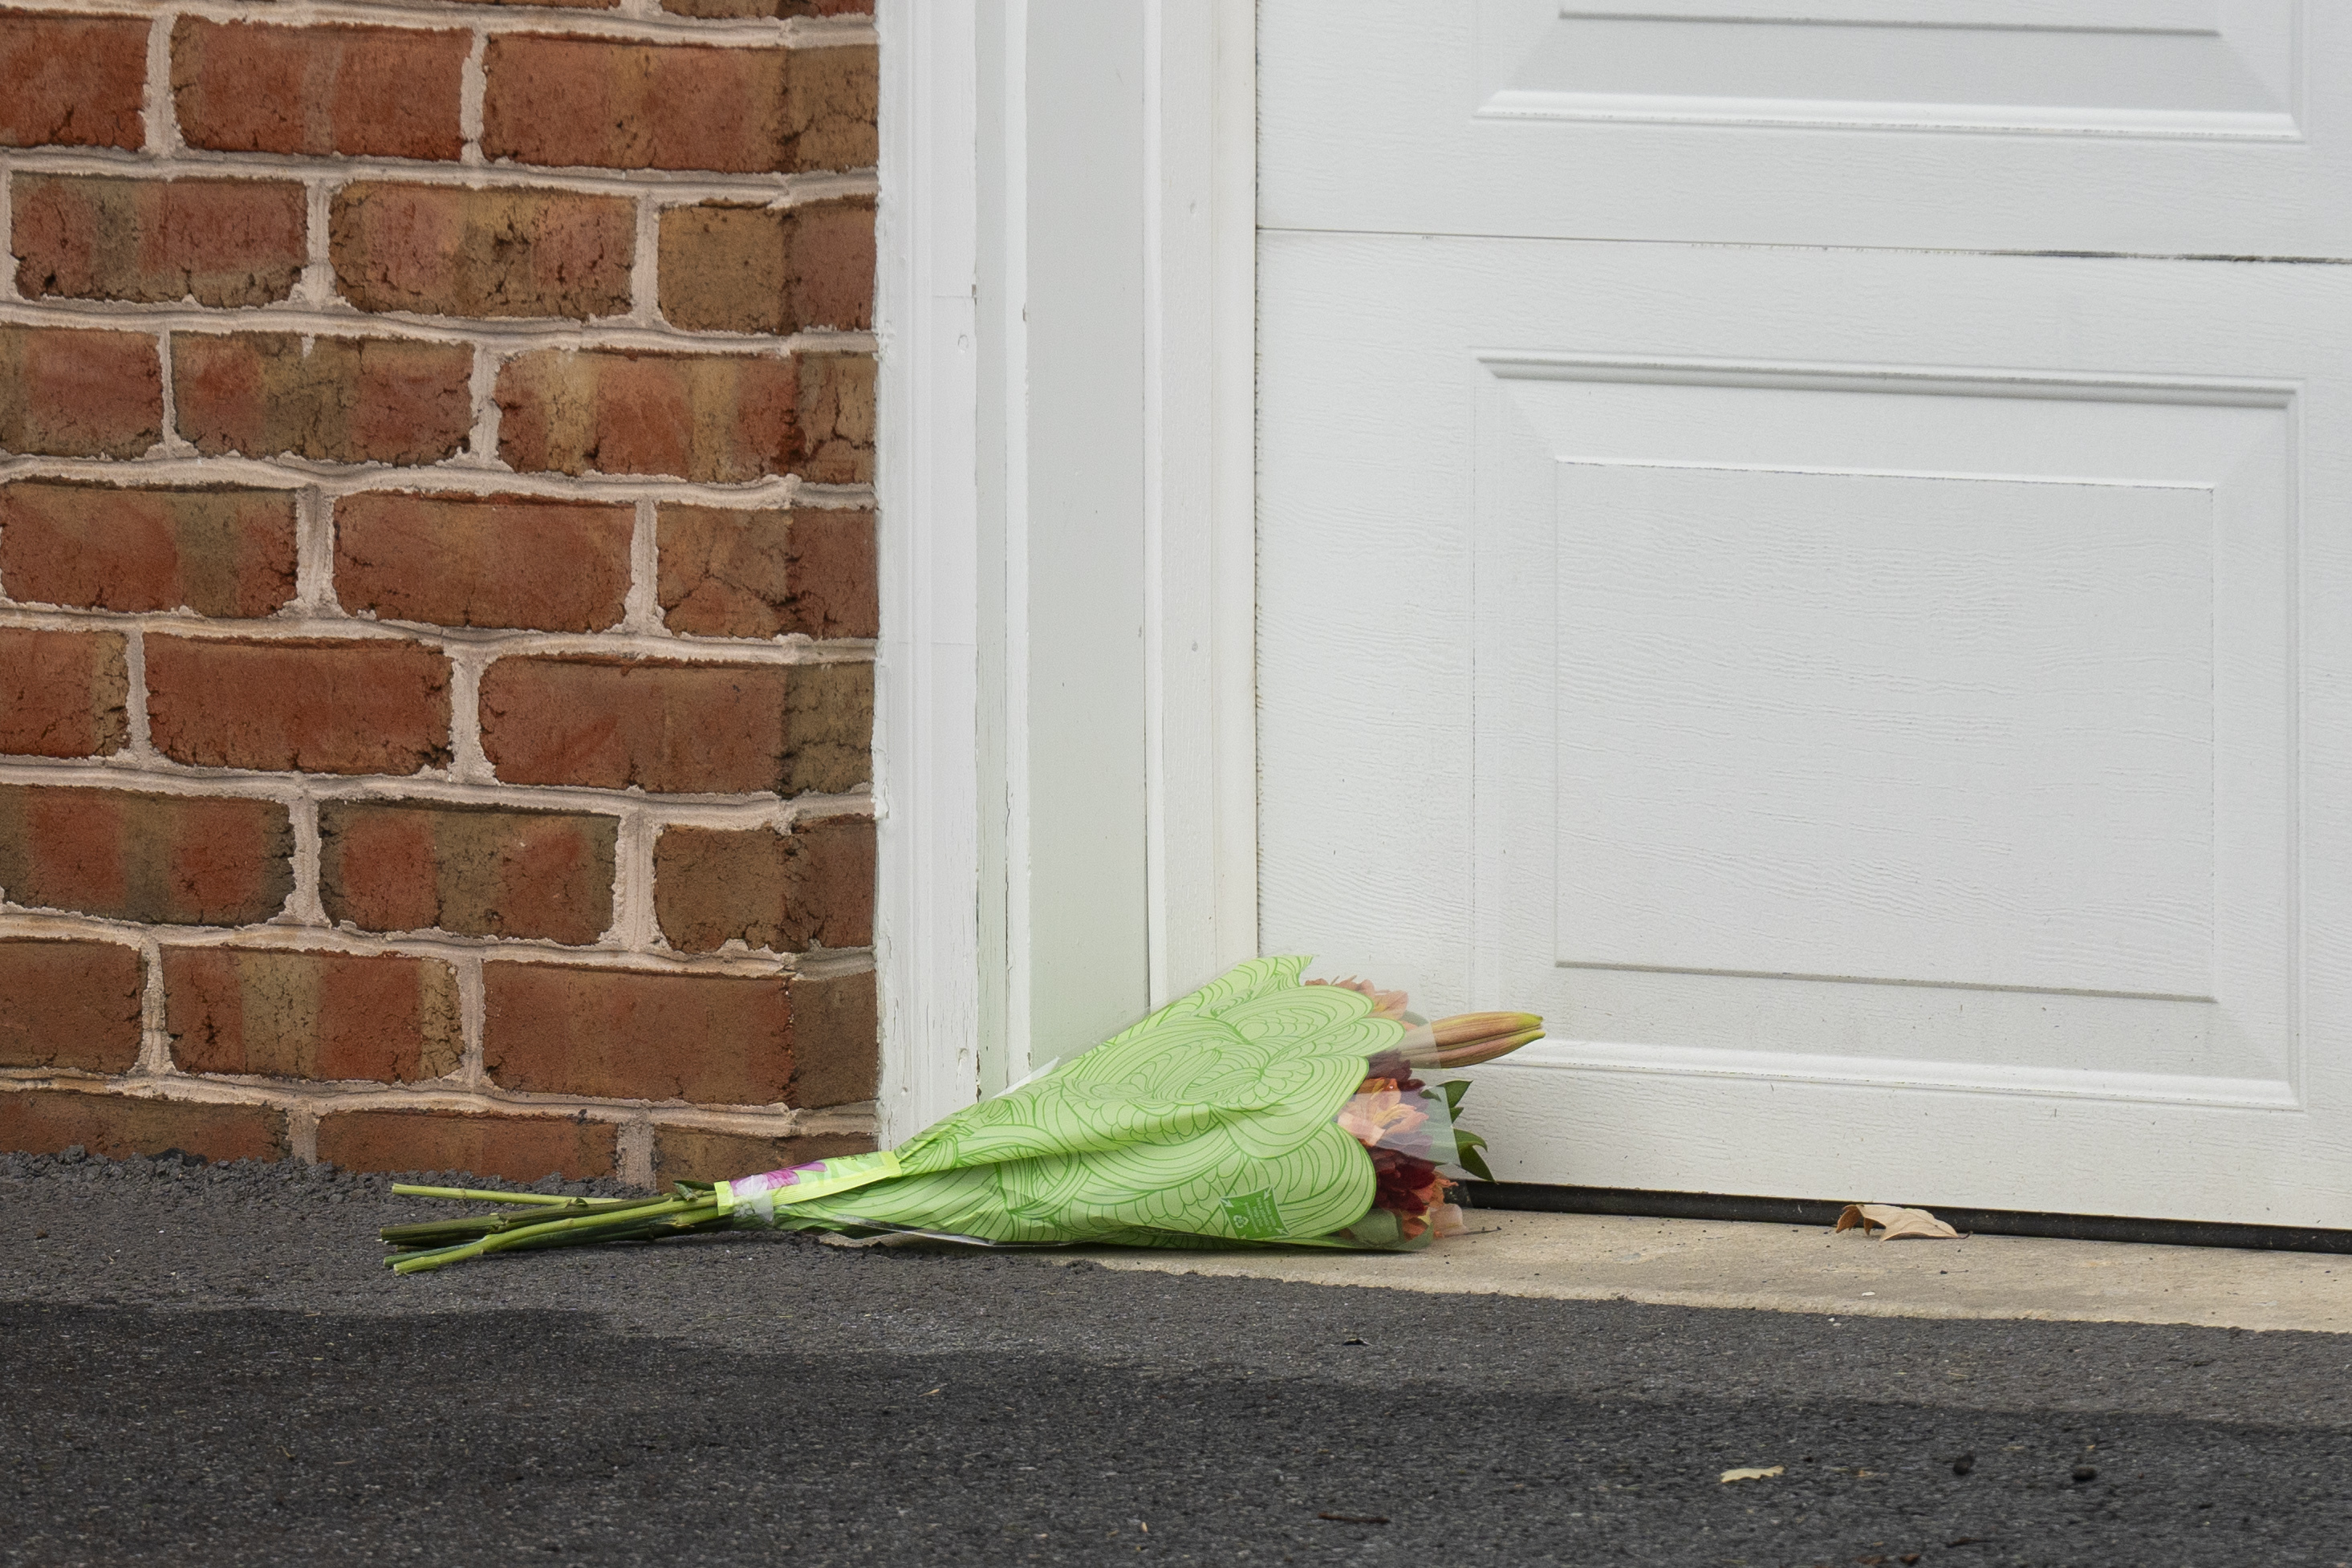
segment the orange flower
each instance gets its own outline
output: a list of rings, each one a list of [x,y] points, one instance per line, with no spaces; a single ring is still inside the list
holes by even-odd
[[[1412,1131],[1429,1121],[1426,1114],[1405,1101],[1403,1097],[1389,1080],[1370,1080],[1382,1086],[1370,1092],[1359,1092],[1342,1109],[1337,1118],[1339,1125],[1368,1147],[1376,1147],[1395,1137]]]

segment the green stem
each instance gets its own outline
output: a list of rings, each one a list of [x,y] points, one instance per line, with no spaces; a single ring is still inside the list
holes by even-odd
[[[432,1247],[530,1225],[543,1224],[555,1217],[593,1216],[614,1217],[670,1201],[660,1196],[628,1199],[577,1200],[554,1212],[545,1207],[502,1211],[495,1214],[383,1227],[379,1236],[385,1244],[412,1248]]]
[[[578,1236],[583,1242],[618,1238],[582,1234],[600,1228],[615,1232],[629,1231],[656,1224],[677,1226],[676,1217],[696,1210],[695,1221],[718,1215],[714,1200],[707,1198],[669,1198],[635,1207],[625,1215],[598,1214],[559,1219],[504,1230],[457,1246],[386,1259],[395,1273],[405,1274],[425,1271],[493,1252],[514,1248],[561,1244],[555,1238]]]
[[[728,1227],[732,1216],[715,1215],[694,1220],[674,1217],[616,1226],[611,1230],[551,1235],[515,1241],[505,1250],[532,1250],[599,1244],[642,1241],[650,1242]]]
[[[547,1194],[462,1189],[401,1184],[394,1184],[391,1190],[396,1195],[431,1197],[459,1201],[543,1205],[562,1205],[584,1201],[574,1197]]]

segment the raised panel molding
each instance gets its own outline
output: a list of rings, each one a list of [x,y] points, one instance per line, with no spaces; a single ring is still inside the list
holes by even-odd
[[[1478,951],[1507,991],[1534,995],[1560,1026],[1523,1067],[2284,1110],[2295,1108],[2296,771],[2292,730],[2296,535],[2290,385],[1950,368],[1620,359],[1483,351],[1474,547],[1480,601],[1503,605],[1476,668]]]
[[[2352,5],[2334,0],[1261,0],[1260,222],[1274,230],[2294,260],[2352,258]]]
[[[1483,18],[1488,84],[1475,112],[1481,118],[2271,141],[2297,139],[2299,0],[1983,0],[1924,8],[1894,1],[1652,0],[1647,4],[1596,5],[1490,0]]]
[[[2220,31],[2223,0],[1935,0],[1931,10],[1916,0],[1623,0],[1584,4],[1565,0],[1556,9],[1563,19],[1608,18],[1666,19],[1690,21],[1786,22],[1904,26],[1932,29],[1999,27],[2032,30],[2211,34]]]

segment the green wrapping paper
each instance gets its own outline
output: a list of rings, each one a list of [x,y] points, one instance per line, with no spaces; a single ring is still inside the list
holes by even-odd
[[[1105,1042],[929,1128],[895,1150],[847,1156],[642,1199],[577,1199],[396,1185],[396,1194],[521,1205],[488,1215],[384,1228],[389,1267],[406,1275],[504,1251],[677,1238],[728,1228],[767,1226],[869,1236],[908,1233],[985,1247],[1109,1244],[1197,1247],[1276,1245],[1391,1249],[1420,1247],[1457,1221],[1439,1166],[1485,1173],[1475,1139],[1453,1124],[1467,1080],[1427,1086],[1414,1074],[1489,1061],[1540,1036],[1540,1020],[1525,1014],[1467,1014],[1427,1026],[1403,1013],[1404,997],[1356,982],[1301,984],[1305,957],[1253,959]]]
[[[1334,1120],[1364,1081],[1368,1058],[1400,1046],[1408,1028],[1355,989],[1299,984],[1305,957],[1252,959],[1109,1039],[1007,1091],[942,1120],[893,1151],[835,1159],[719,1184],[717,1203],[737,1224],[860,1232],[912,1232],[992,1245],[1112,1244],[1169,1246],[1271,1243],[1363,1247],[1401,1245],[1395,1224],[1364,1226],[1376,1194],[1371,1153]],[[1438,1161],[1451,1158],[1439,1096],[1436,1103]]]

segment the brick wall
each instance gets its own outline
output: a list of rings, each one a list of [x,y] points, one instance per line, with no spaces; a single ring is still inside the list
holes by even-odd
[[[0,1147],[306,1157],[371,1169],[715,1177],[870,1144],[876,1072],[869,744],[877,587],[872,500],[875,52],[866,0],[553,0],[548,5],[257,2],[0,8]]]

